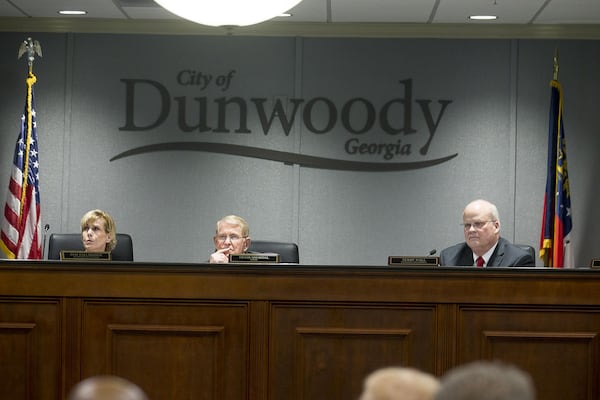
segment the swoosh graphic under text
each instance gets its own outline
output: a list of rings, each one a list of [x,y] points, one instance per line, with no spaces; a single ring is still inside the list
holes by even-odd
[[[110,162],[123,158],[146,153],[164,151],[199,151],[235,155],[282,162],[286,164],[296,164],[303,167],[320,169],[354,171],[363,171],[376,172],[409,170],[425,168],[440,164],[456,157],[459,153],[436,159],[417,162],[392,163],[370,162],[361,162],[318,157],[286,152],[253,147],[220,143],[200,142],[169,142],[143,146],[131,149],[118,154],[110,159]]]

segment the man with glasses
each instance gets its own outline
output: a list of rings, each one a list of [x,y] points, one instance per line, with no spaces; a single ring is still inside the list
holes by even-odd
[[[210,255],[209,263],[229,263],[229,254],[238,254],[245,253],[249,248],[251,241],[249,234],[249,227],[246,221],[241,217],[234,215],[230,215],[224,217],[217,222],[216,227],[216,233],[212,240],[214,240],[215,252]]]
[[[500,223],[498,210],[495,205],[485,200],[478,199],[468,204],[463,211],[463,223],[465,242],[444,249],[440,254],[440,264],[450,266],[504,267],[513,266],[535,266],[535,260],[528,252],[512,244],[500,236]]]

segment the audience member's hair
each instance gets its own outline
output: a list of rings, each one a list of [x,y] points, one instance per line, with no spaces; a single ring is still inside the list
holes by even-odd
[[[527,373],[513,365],[498,362],[482,361],[476,361],[453,368],[442,377],[440,388],[434,400],[535,400],[535,390],[531,377]]]
[[[135,384],[125,379],[115,376],[95,376],[85,379],[74,386],[69,395],[68,400],[148,400],[146,394]]]
[[[387,367],[375,371],[366,377],[362,394],[359,400],[432,400],[434,395],[438,388],[439,384],[438,380],[432,375],[413,368]]]

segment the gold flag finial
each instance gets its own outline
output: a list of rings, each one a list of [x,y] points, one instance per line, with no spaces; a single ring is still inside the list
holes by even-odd
[[[553,61],[553,80],[558,80],[559,65],[558,62],[558,51],[556,47],[555,49]]]

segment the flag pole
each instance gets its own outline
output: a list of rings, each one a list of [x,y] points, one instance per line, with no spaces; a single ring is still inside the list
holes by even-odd
[[[19,49],[18,58],[20,58],[27,52],[28,72],[28,76],[26,80],[27,88],[27,100],[26,98],[27,115],[26,148],[29,149],[31,142],[31,135],[33,122],[32,111],[33,86],[36,82],[37,78],[33,73],[33,63],[35,60],[35,55],[37,54],[42,58],[42,53],[40,44],[37,40],[33,40],[30,36],[27,40],[23,41]],[[21,211],[19,215],[20,220],[23,216],[23,206],[24,208],[27,185],[23,183],[21,191]],[[24,176],[28,177],[29,161],[29,151],[25,152],[24,171]],[[28,180],[25,178],[24,183]]]
[[[559,49],[555,48],[553,62],[553,80],[557,81],[558,79],[559,66],[558,61],[558,50]]]

